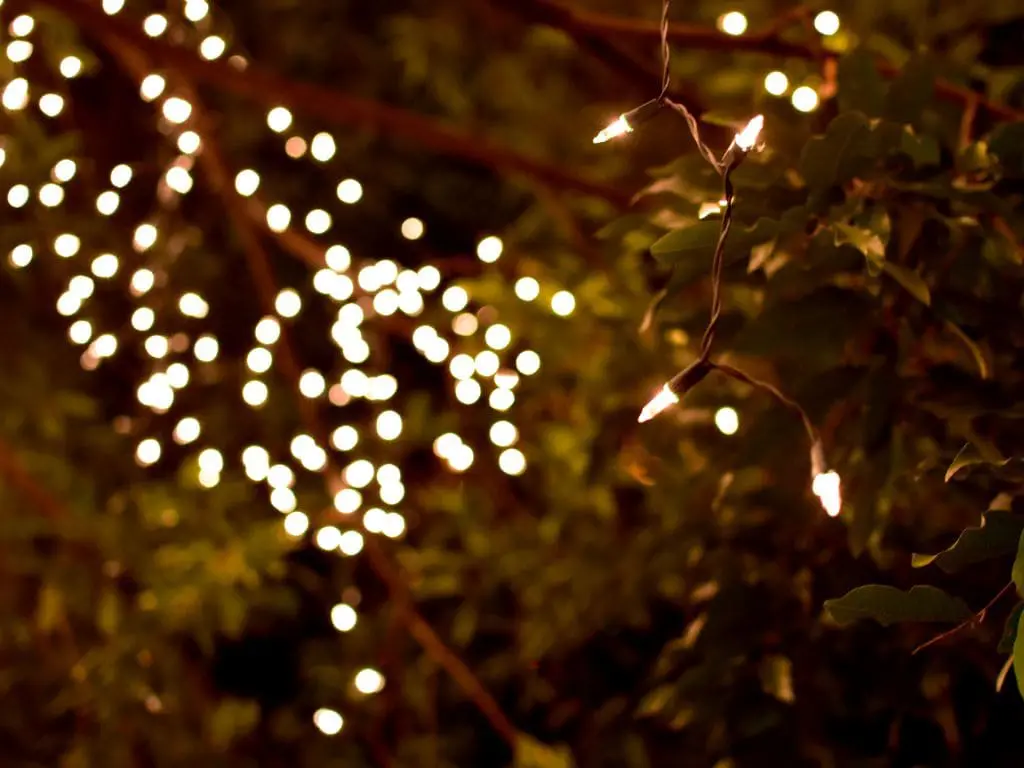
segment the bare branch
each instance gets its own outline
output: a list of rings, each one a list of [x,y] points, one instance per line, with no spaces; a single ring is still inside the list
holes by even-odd
[[[159,66],[169,68],[196,83],[204,83],[267,106],[285,105],[296,112],[320,119],[330,124],[368,128],[414,143],[442,154],[461,158],[508,175],[530,178],[556,189],[572,191],[602,199],[622,210],[629,205],[628,195],[613,187],[579,177],[563,169],[529,157],[480,137],[467,135],[435,119],[389,105],[314,84],[291,80],[252,62],[242,72],[223,61],[207,61],[185,48],[146,36],[134,25],[121,18],[106,15],[96,6],[83,0],[36,0],[59,12],[94,37],[118,39],[122,44],[137,50]],[[23,0],[16,0],[15,6],[28,4]]]

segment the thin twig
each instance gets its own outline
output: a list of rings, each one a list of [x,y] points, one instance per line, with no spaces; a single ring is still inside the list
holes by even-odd
[[[975,614],[957,626],[934,637],[917,647],[913,650],[912,654],[916,654],[932,645],[940,642],[970,627],[979,625],[984,622],[988,611],[1006,594],[1013,589],[1016,584],[1011,580],[981,609]]]
[[[184,47],[148,37],[140,31],[140,25],[105,13],[85,0],[35,0],[40,4],[56,10],[93,36],[112,37],[139,51],[158,66],[171,69],[194,82],[207,84],[267,106],[286,106],[297,112],[333,124],[374,129],[443,154],[464,159],[499,172],[531,178],[557,189],[572,191],[602,199],[621,210],[629,206],[629,196],[615,188],[577,176],[564,169],[524,155],[485,139],[467,135],[439,121],[426,116],[322,86],[289,79],[252,62],[241,72],[222,60],[206,61]],[[27,0],[14,0],[14,8],[31,5]]]

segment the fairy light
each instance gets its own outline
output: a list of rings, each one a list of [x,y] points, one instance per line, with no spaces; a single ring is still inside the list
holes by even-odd
[[[82,72],[83,66],[81,59],[73,55],[63,57],[59,64],[59,70],[62,76],[68,79],[72,79],[78,76]]]
[[[139,443],[136,449],[136,459],[139,464],[143,466],[149,466],[159,461],[162,451],[159,441],[154,438],[146,438]]]
[[[27,79],[19,77],[9,81],[4,89],[0,102],[6,110],[15,111],[23,109],[27,106],[29,99],[29,85]]]
[[[776,96],[781,96],[785,94],[789,87],[789,79],[782,71],[772,71],[765,76],[764,83],[765,90],[770,94]]]
[[[312,234],[324,234],[331,227],[332,221],[328,212],[321,209],[314,209],[307,214],[305,220],[305,226]]]
[[[484,238],[479,243],[476,250],[477,255],[480,260],[485,263],[492,263],[497,261],[500,257],[503,251],[503,241],[498,237],[493,235]]]
[[[559,316],[568,316],[575,310],[576,302],[575,298],[571,292],[564,290],[556,292],[552,297],[551,302],[552,311]]]
[[[193,346],[193,353],[198,361],[209,363],[216,359],[219,352],[219,345],[216,338],[210,335],[203,335],[197,339]]]
[[[64,193],[63,189],[60,185],[52,183],[46,183],[39,189],[38,196],[40,203],[46,207],[54,208],[60,205],[64,198]]]
[[[357,614],[354,608],[341,602],[333,607],[330,614],[331,624],[340,632],[347,632],[352,630],[357,624]]]
[[[242,397],[244,402],[251,407],[256,408],[260,407],[266,403],[269,395],[269,391],[267,385],[261,381],[255,380],[251,380],[244,384],[242,390]]]
[[[23,184],[16,184],[9,189],[7,197],[8,204],[14,208],[20,208],[27,204],[30,197],[30,192],[28,187]]]
[[[304,535],[309,528],[310,523],[307,515],[299,511],[293,511],[286,516],[284,520],[283,526],[286,533],[291,536],[297,538]],[[339,720],[339,730],[340,728],[340,718]]]
[[[248,197],[252,195],[257,191],[260,184],[260,177],[258,173],[251,169],[244,169],[237,174],[235,180],[235,188],[239,195],[244,197]]]
[[[46,93],[41,96],[38,103],[40,111],[48,117],[56,117],[61,113],[64,107],[64,101],[63,97],[55,93]]]
[[[340,182],[336,191],[338,199],[342,202],[348,204],[352,204],[356,203],[362,198],[363,192],[362,185],[357,180],[349,178]]]
[[[154,287],[156,279],[155,274],[150,270],[146,268],[142,268],[133,273],[130,283],[130,288],[132,293],[137,296],[142,295],[148,292]]]
[[[13,19],[9,25],[9,33],[15,37],[25,37],[31,34],[35,26],[35,21],[33,17],[27,14],[21,14]]]
[[[485,343],[494,350],[503,350],[511,343],[512,335],[510,329],[506,326],[502,324],[495,324],[488,328],[484,336]]]
[[[146,101],[153,101],[163,94],[166,87],[166,81],[164,77],[156,73],[152,73],[143,78],[140,85],[140,95]]]
[[[29,265],[33,259],[34,253],[32,247],[26,244],[19,244],[10,251],[9,258],[11,265],[17,268],[23,268]]]
[[[744,14],[738,11],[731,11],[718,18],[718,26],[721,31],[731,36],[740,36],[747,30],[748,22]]]
[[[526,470],[526,460],[524,454],[519,450],[515,448],[509,448],[501,452],[498,460],[500,469],[507,474],[515,476],[521,475]]]
[[[417,218],[412,217],[406,219],[402,222],[400,230],[403,237],[409,240],[418,240],[423,236],[425,229],[423,222]]]
[[[298,315],[301,309],[302,305],[301,299],[298,293],[292,289],[284,289],[280,291],[275,299],[275,309],[280,316],[284,318],[292,318]]]
[[[337,735],[342,729],[343,725],[343,717],[337,712],[330,709],[321,708],[316,711],[313,716],[313,722],[317,729],[321,731],[324,735],[331,736]]]
[[[840,21],[837,14],[829,10],[819,12],[815,17],[813,24],[816,31],[823,36],[830,36],[834,35],[838,32],[840,25]]]
[[[735,409],[728,407],[722,407],[715,412],[714,419],[714,423],[721,433],[728,435],[733,435],[739,430],[739,416]]]
[[[336,154],[336,144],[334,138],[328,133],[322,132],[315,135],[310,144],[310,152],[314,159],[320,162],[327,162]]]
[[[291,219],[291,213],[288,207],[283,204],[277,203],[269,207],[266,214],[267,225],[270,230],[276,233],[281,233],[288,229]]]
[[[14,40],[9,43],[6,49],[7,58],[13,63],[20,63],[29,59],[33,52],[33,47],[32,43],[26,40]]]
[[[514,290],[517,297],[524,301],[532,301],[538,297],[540,292],[540,287],[539,283],[534,277],[519,277],[514,286]]]
[[[118,193],[112,190],[107,190],[98,195],[96,201],[96,208],[98,213],[105,216],[109,216],[114,214],[119,206],[120,200]]]
[[[524,350],[517,355],[515,362],[516,369],[524,375],[529,376],[538,372],[541,362],[538,353],[532,350]]]
[[[633,132],[640,124],[650,119],[662,107],[658,100],[652,100],[631,111],[620,115],[594,137],[593,144],[600,144]]]
[[[55,253],[62,258],[69,258],[73,257],[79,252],[81,244],[80,240],[75,234],[65,233],[57,236],[54,241],[53,248]]]
[[[336,548],[343,554],[349,556],[353,556],[357,555],[362,551],[364,544],[364,539],[362,534],[357,531],[351,530],[341,534]]]
[[[267,116],[267,124],[270,129],[277,133],[283,133],[291,126],[293,119],[291,112],[286,108],[281,105],[270,110]]]
[[[819,103],[819,98],[816,90],[808,86],[800,86],[794,90],[791,96],[791,101],[794,108],[801,112],[808,113],[814,111],[817,107]]]
[[[453,332],[460,336],[470,336],[476,332],[479,326],[479,320],[472,314],[467,312],[457,315],[452,322],[452,328]]]
[[[151,14],[144,19],[143,24],[143,29],[146,34],[151,37],[159,37],[167,30],[168,24],[167,18],[160,14]]]
[[[379,692],[384,686],[384,677],[376,670],[369,668],[365,668],[358,672],[354,679],[354,683],[358,691],[367,695]]]
[[[69,326],[68,333],[69,340],[75,344],[82,345],[88,343],[92,336],[92,326],[90,322],[83,319],[76,321]]]
[[[125,0],[103,0],[102,5],[103,11],[108,15],[115,15],[123,9],[125,4]]]
[[[110,181],[113,186],[117,188],[123,188],[129,184],[133,177],[133,172],[130,166],[123,164],[119,164],[112,169],[110,176]]]
[[[178,136],[177,143],[178,148],[184,155],[195,155],[201,147],[202,141],[200,135],[193,131],[184,131]]]
[[[205,18],[210,13],[210,7],[206,0],[186,0],[184,10],[184,17],[195,24]]]
[[[187,101],[179,97],[170,97],[162,104],[162,113],[169,122],[176,125],[184,123],[189,119],[192,113],[192,105]]]
[[[144,252],[153,247],[158,237],[158,231],[156,227],[149,223],[143,223],[136,228],[133,235],[133,246],[139,252]]]
[[[205,37],[200,44],[199,51],[202,58],[209,60],[213,60],[222,56],[226,49],[227,45],[224,39],[215,35]]]

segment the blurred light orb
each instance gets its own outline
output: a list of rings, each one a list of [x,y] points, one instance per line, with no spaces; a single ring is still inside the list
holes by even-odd
[[[526,470],[526,460],[524,454],[519,450],[515,448],[508,448],[499,455],[499,468],[507,474],[515,476],[520,475]]]
[[[739,430],[739,417],[737,411],[730,407],[724,407],[717,410],[714,417],[714,422],[719,431],[726,435],[733,435]]]
[[[327,736],[333,736],[338,734],[341,730],[343,726],[343,719],[341,715],[335,711],[330,709],[321,708],[316,711],[313,716],[313,722],[317,729]]]
[[[791,101],[794,108],[801,112],[808,113],[814,111],[817,107],[819,103],[819,98],[816,90],[808,86],[800,86],[794,90],[791,96]]]
[[[356,675],[354,680],[355,686],[361,693],[369,695],[378,692],[384,688],[384,677],[377,671],[370,668],[365,668]]]
[[[789,87],[789,81],[787,76],[781,71],[772,71],[765,76],[764,83],[765,90],[770,94],[776,96],[781,96],[785,94]]]
[[[731,11],[718,18],[718,28],[727,35],[736,36],[742,35],[747,29],[748,25],[747,19],[744,14],[738,11]]]
[[[332,608],[330,616],[332,625],[340,632],[347,632],[351,630],[356,626],[357,620],[357,614],[355,610],[352,606],[342,603],[338,603]]]
[[[485,263],[492,263],[497,261],[500,257],[503,251],[503,242],[499,237],[491,235],[484,238],[480,241],[477,247],[477,255],[480,260]]]
[[[829,10],[825,10],[817,14],[813,22],[816,30],[823,36],[832,36],[838,32],[840,25],[840,21],[837,14]]]
[[[551,307],[553,312],[560,316],[568,316],[575,310],[576,304],[575,298],[571,292],[562,289],[553,295],[551,301]]]
[[[535,278],[527,276],[519,278],[516,282],[514,288],[517,297],[524,301],[531,301],[535,299],[539,296],[540,290],[539,282]]]
[[[340,182],[336,190],[337,196],[342,203],[351,204],[357,203],[362,198],[363,192],[362,186],[359,181],[349,178]]]

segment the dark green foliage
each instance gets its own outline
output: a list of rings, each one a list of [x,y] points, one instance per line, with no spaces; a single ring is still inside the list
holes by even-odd
[[[321,473],[296,469],[296,503],[315,520],[309,536],[287,537],[262,485],[248,482],[239,456],[253,443],[285,462],[294,437],[308,431],[276,347],[267,406],[253,410],[239,400],[254,323],[264,314],[240,234],[200,157],[191,193],[170,202],[153,194],[176,151],[118,51],[53,10],[72,0],[39,0],[33,58],[0,74],[31,78],[33,99],[51,89],[69,100],[58,121],[30,108],[3,112],[3,189],[28,184],[33,202],[5,213],[0,253],[31,243],[32,264],[0,270],[0,692],[0,752],[10,766],[515,766],[521,768],[1020,765],[1022,703],[994,685],[1005,660],[1024,689],[1023,618],[999,586],[1024,594],[1024,247],[1024,138],[1019,11],[1011,3],[935,4],[882,0],[840,3],[841,32],[825,41],[797,20],[754,52],[700,39],[674,46],[673,87],[709,112],[704,138],[719,152],[747,116],[765,113],[765,146],[739,167],[715,357],[776,385],[808,412],[844,485],[844,511],[830,520],[810,492],[809,446],[797,415],[761,392],[714,373],[653,423],[637,425],[638,410],[662,383],[693,360],[711,308],[708,272],[719,229],[720,179],[694,151],[685,126],[666,112],[618,143],[588,143],[607,120],[657,94],[657,38],[588,31],[545,1],[223,2],[197,27],[157,3],[128,3],[132,24],[160,9],[189,48],[216,32],[257,66],[436,119],[459,146],[443,157],[425,137],[349,111],[336,127],[301,114],[281,137],[263,127],[280,94],[229,94],[211,82],[195,82],[229,169],[258,168],[263,202],[287,202],[299,232],[306,212],[323,206],[336,222],[320,245],[344,242],[358,266],[387,256],[408,269],[441,262],[445,283],[465,286],[483,327],[497,319],[513,332],[504,367],[526,348],[541,354],[540,372],[521,378],[509,413],[457,402],[449,374],[412,351],[411,330],[430,324],[470,356],[487,348],[481,334],[451,335],[452,315],[429,295],[422,315],[380,317],[363,301],[370,374],[392,373],[401,385],[391,402],[317,403],[325,427],[358,426],[359,450],[332,452],[340,467],[357,455],[403,468],[405,536],[374,539],[399,569],[415,607],[510,721],[505,733],[407,625],[406,605],[377,578],[368,558],[321,552],[312,536],[320,525],[360,528],[360,517],[336,515]],[[316,367],[333,383],[352,366],[329,338],[338,306],[312,289],[311,270],[255,218],[276,284],[302,293],[303,314],[285,324],[301,368]],[[157,310],[156,334],[217,334],[221,355],[203,366],[186,354],[192,377],[167,414],[140,406],[135,389],[155,368],[129,318],[140,301]],[[117,356],[86,373],[54,302],[95,255],[109,250],[123,263],[75,316],[120,336]],[[763,91],[764,74],[776,68],[827,96],[807,115]],[[520,477],[501,472],[488,430],[502,417],[515,422],[529,469]],[[324,163],[287,157],[282,141],[331,129],[339,151]],[[116,162],[136,168],[115,216],[96,216],[95,200]],[[79,163],[63,205],[46,209],[35,198],[61,157]],[[433,440],[452,431],[475,449],[474,466],[456,474],[432,453]],[[546,163],[562,173],[554,187],[480,149],[486,142]],[[658,2],[574,2],[579,10],[655,20]],[[672,19],[709,29],[732,5],[678,2]],[[132,271],[156,263],[167,278],[139,300],[127,288]],[[758,0],[742,4],[753,31],[774,26],[782,6]],[[217,447],[226,463],[216,488],[200,483],[199,451]],[[404,416],[401,440],[375,440],[374,419],[387,406]],[[174,303],[188,289],[208,299],[208,319],[181,319]],[[367,697],[353,687],[355,672],[369,665],[385,674],[385,690]],[[504,239],[503,257],[492,266],[467,255],[491,232]],[[149,469],[132,461],[140,438],[160,436],[165,454]],[[345,715],[342,733],[328,738],[311,725],[320,706]],[[145,219],[162,233],[148,255],[132,250],[132,231]],[[331,607],[343,602],[358,607],[358,624],[343,634],[330,626]],[[184,447],[170,438],[183,415],[202,421],[202,439]],[[357,208],[334,200],[336,182],[351,175],[365,187]],[[81,56],[87,74],[66,83],[53,68],[68,54]],[[82,239],[76,258],[56,258],[53,238],[70,231]],[[426,222],[423,240],[403,241],[397,228],[410,215]],[[577,301],[568,318],[551,312],[551,296],[566,288]],[[517,299],[513,281],[527,275],[541,284],[536,301]],[[736,435],[717,430],[714,414],[727,405],[739,415]],[[607,200],[578,194],[568,176],[602,183]],[[967,104],[968,86],[1003,106]],[[6,0],[5,26],[30,4]],[[914,655],[912,650],[945,629],[954,633]]]

